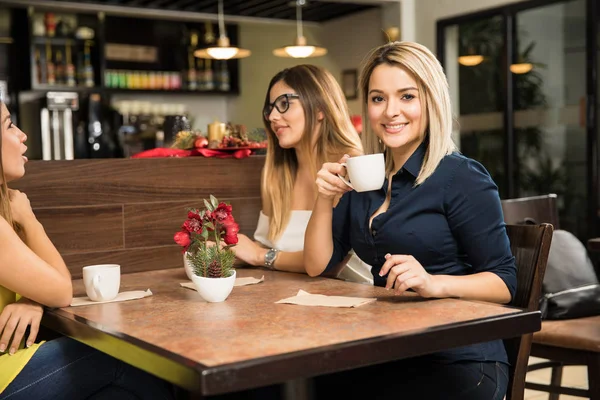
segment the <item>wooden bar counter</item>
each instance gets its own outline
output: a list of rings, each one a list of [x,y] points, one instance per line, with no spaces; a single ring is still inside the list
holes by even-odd
[[[181,248],[173,242],[173,236],[185,219],[187,207],[203,207],[202,200],[212,194],[231,203],[242,233],[252,235],[256,226],[261,207],[260,192],[260,178],[265,156],[252,156],[244,159],[222,159],[198,157],[180,158],[76,160],[72,161],[31,161],[26,166],[27,173],[24,178],[11,184],[11,188],[21,190],[27,194],[37,217],[44,226],[49,236],[63,256],[74,278],[81,277],[81,268],[85,265],[104,263],[116,263],[121,265],[123,273],[178,267],[182,266]]]

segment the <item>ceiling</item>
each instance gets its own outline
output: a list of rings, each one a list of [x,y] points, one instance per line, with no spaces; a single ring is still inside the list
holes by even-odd
[[[224,0],[224,15],[290,20],[296,19],[295,1],[285,0]],[[217,0],[78,0],[79,3],[99,5],[127,7],[172,11],[207,13],[212,14],[217,14]],[[354,13],[377,7],[373,5],[350,3],[309,0],[302,10],[302,17],[303,21],[322,22]],[[74,0],[54,0],[58,2],[71,2]]]

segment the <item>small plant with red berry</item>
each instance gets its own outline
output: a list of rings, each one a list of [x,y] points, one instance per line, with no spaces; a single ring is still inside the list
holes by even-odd
[[[198,276],[214,278],[228,277],[233,274],[233,267],[235,260],[235,254],[231,249],[238,241],[239,227],[232,214],[232,206],[227,203],[218,201],[212,194],[209,200],[204,200],[205,209],[190,209],[180,231],[174,234],[174,241],[181,246],[193,268],[194,274]]]

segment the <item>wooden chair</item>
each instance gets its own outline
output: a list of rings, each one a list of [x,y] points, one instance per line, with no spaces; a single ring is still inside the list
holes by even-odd
[[[555,229],[559,229],[559,220],[556,194],[545,195],[504,200],[502,202],[502,207],[504,215],[504,219],[507,224],[520,224],[529,219],[533,220],[537,223],[545,223],[552,224]]]
[[[590,398],[592,400],[600,400],[600,316],[557,321],[543,321],[541,331],[534,334],[531,346],[531,355],[537,357],[548,359],[550,361],[530,365],[527,371],[531,371],[547,368],[552,368],[551,381],[550,385],[526,382],[524,388],[550,393],[549,400],[559,400],[559,394]],[[550,223],[559,230],[558,213],[556,203],[557,196],[553,194],[547,195],[507,200],[502,201],[505,223],[510,224],[518,224],[530,218],[538,222]],[[561,383],[564,365],[582,365],[587,367],[589,390],[565,387]],[[588,249],[593,251],[598,239],[592,239],[588,244]]]
[[[517,267],[517,291],[511,303],[512,306],[532,311],[538,310],[543,280],[552,237],[553,227],[549,223],[540,225],[507,225],[507,231],[511,245],[511,250],[514,256]],[[509,382],[507,393],[507,400],[522,400],[524,396],[525,384],[525,378],[533,334],[529,334],[509,339],[504,341],[510,365]]]

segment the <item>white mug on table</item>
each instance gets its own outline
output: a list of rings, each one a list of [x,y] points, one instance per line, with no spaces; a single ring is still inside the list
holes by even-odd
[[[113,299],[118,295],[120,286],[120,265],[114,264],[103,264],[99,265],[94,265],[83,267],[83,278],[87,296],[93,301],[108,301]]]
[[[348,158],[342,165],[347,169],[347,179],[338,175],[343,182],[358,192],[362,192],[381,189],[385,179],[385,162],[383,153],[372,154]]]

